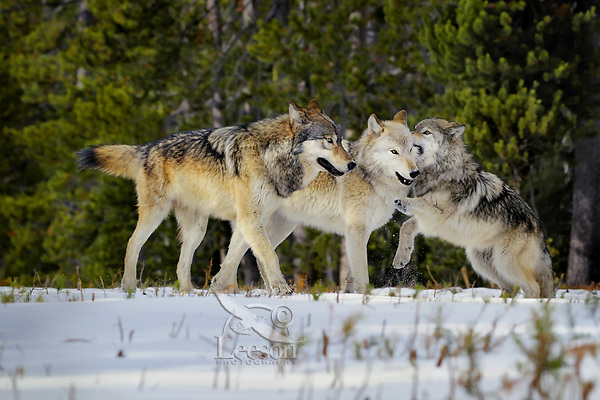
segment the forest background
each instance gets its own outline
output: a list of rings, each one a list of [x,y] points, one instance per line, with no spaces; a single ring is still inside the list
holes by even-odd
[[[119,284],[126,244],[138,220],[133,182],[92,171],[77,171],[75,152],[89,145],[117,143],[135,144],[153,141],[176,131],[245,123],[286,112],[289,99],[303,105],[315,97],[351,140],[357,138],[371,113],[388,120],[400,109],[408,110],[410,127],[423,118],[437,116],[468,124],[464,139],[483,169],[497,174],[520,193],[543,220],[557,280],[575,286],[600,281],[600,168],[600,139],[597,135],[600,43],[596,1],[405,1],[183,0],[159,1],[101,0],[0,0],[0,153],[0,283],[38,284],[59,279],[73,285],[79,277],[85,286]],[[463,251],[438,240],[419,238],[410,269],[397,271],[390,268],[403,215],[399,215],[372,235],[369,245],[370,278],[375,287],[408,283],[485,284],[471,273]],[[340,237],[307,228],[297,230],[278,250],[284,275],[297,285],[337,285],[346,265]],[[179,252],[176,221],[170,216],[152,236],[140,256],[144,284],[173,283]],[[229,223],[213,220],[191,266],[194,283],[201,288],[217,270],[229,242]],[[239,282],[251,285],[260,282],[253,257],[248,253],[240,269]]]

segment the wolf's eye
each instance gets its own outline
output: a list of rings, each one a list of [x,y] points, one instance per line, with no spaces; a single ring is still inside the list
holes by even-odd
[[[328,142],[326,143],[333,144],[333,139],[331,137],[328,137],[324,139]]]
[[[393,149],[391,149],[390,152],[395,155],[398,155],[399,154],[397,150]]]
[[[423,135],[429,135],[432,133],[430,131],[426,130],[423,132]]]

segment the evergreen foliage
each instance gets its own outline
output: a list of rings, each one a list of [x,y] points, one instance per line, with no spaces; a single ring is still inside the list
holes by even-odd
[[[133,182],[90,171],[77,171],[74,153],[85,146],[104,143],[147,143],[178,130],[244,123],[285,112],[290,98],[303,105],[315,97],[352,140],[358,137],[371,113],[388,120],[400,109],[408,109],[410,123],[435,115],[467,123],[467,144],[483,166],[509,182],[536,208],[548,231],[558,274],[564,271],[568,249],[571,193],[569,161],[573,140],[593,134],[589,122],[598,112],[594,94],[598,91],[598,22],[592,2],[535,1],[491,2],[476,0],[442,1],[357,0],[347,1],[204,1],[60,0],[47,2],[0,0],[0,91],[2,127],[0,139],[0,281],[13,276],[30,283],[36,271],[40,279],[60,273],[75,283],[76,266],[87,284],[118,282],[126,246],[137,219]],[[336,280],[341,246],[339,237],[308,229],[305,241],[286,241],[279,249],[285,275],[306,275],[310,282]],[[179,252],[176,221],[171,217],[157,230],[142,250],[143,281],[173,281]],[[369,251],[372,279],[376,285],[398,283],[399,273],[390,269],[401,216],[371,236]],[[425,239],[415,258],[425,281],[427,264],[440,281],[454,282],[465,262],[461,252]],[[214,275],[229,241],[229,224],[212,220],[191,271],[200,287],[211,262]]]

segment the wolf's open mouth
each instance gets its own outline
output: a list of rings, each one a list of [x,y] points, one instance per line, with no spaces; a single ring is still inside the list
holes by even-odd
[[[317,163],[321,166],[327,171],[334,176],[338,177],[344,175],[344,173],[335,168],[332,164],[325,159],[320,157],[317,159]]]
[[[397,177],[400,182],[404,185],[409,186],[413,183],[414,180],[409,179],[405,178],[397,172],[396,173]]]

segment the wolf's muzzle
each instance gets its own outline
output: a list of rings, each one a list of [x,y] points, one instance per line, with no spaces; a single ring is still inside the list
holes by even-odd
[[[334,167],[330,162],[323,158],[319,157],[316,162],[321,166],[328,172],[334,176],[338,177],[344,175],[344,172],[341,171]],[[348,164],[348,165],[349,169],[351,163]]]
[[[411,179],[408,179],[404,177],[397,172],[396,173],[398,179],[402,184],[406,186],[410,186],[413,182],[415,180]],[[413,172],[412,174],[411,172],[411,178],[412,176]]]

